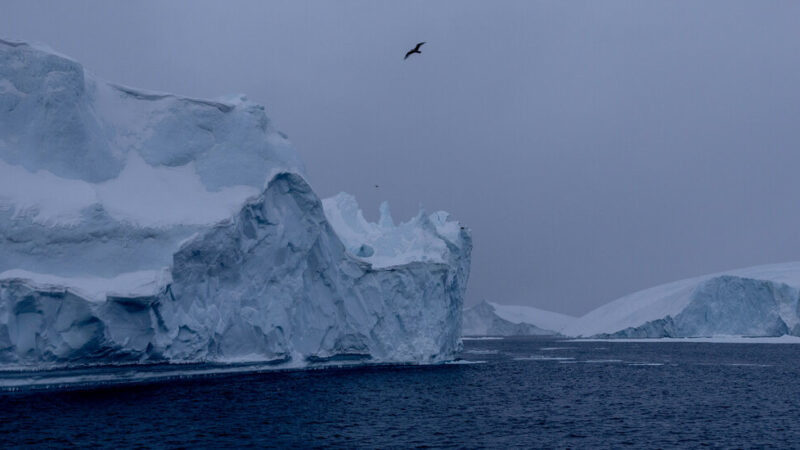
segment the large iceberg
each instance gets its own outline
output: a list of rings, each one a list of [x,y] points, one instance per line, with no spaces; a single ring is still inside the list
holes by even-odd
[[[784,263],[733,270],[679,281],[637,292],[621,298],[591,311],[563,329],[564,335],[589,337],[634,338],[747,336],[775,337],[790,334],[800,336],[800,263]]]
[[[464,310],[462,332],[464,336],[513,336],[536,335],[560,335],[563,329],[572,323],[577,318],[566,315],[526,306],[504,305],[486,301],[482,301],[478,304]]]
[[[45,47],[0,40],[0,367],[39,367],[43,365],[170,361],[267,361],[296,365],[341,359],[360,359],[376,362],[435,362],[453,358],[460,347],[462,303],[469,271],[471,244],[470,232],[443,212],[424,213],[396,226],[385,204],[379,224],[366,221],[354,199],[345,193],[321,202],[307,182],[303,165],[284,135],[274,129],[263,108],[241,96],[212,101],[148,92],[107,83],[90,74],[78,63]]]

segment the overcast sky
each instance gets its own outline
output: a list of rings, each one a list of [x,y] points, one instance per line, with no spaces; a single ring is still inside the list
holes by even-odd
[[[264,105],[278,128],[287,133],[304,159],[314,188],[323,198],[344,190],[356,195],[368,218],[376,218],[380,200],[389,200],[395,220],[410,218],[421,204],[429,211],[447,209],[473,230],[474,248],[467,303],[488,300],[580,314],[627,293],[672,280],[749,265],[800,260],[800,2],[794,1],[394,1],[46,2],[4,0],[0,12],[0,37],[41,42],[73,57],[102,78],[131,86],[208,98],[239,92]],[[427,41],[421,53],[403,62],[403,54],[418,41]]]

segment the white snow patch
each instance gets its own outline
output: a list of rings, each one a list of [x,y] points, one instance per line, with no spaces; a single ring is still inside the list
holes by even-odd
[[[0,210],[13,211],[13,218],[30,217],[34,222],[46,225],[60,224],[65,225],[73,225],[81,222],[81,211],[97,202],[97,194],[90,184],[80,180],[75,180],[58,177],[47,171],[42,170],[32,173],[20,166],[9,164],[0,159]]]
[[[111,216],[118,220],[131,222],[143,226],[160,226],[180,224],[189,225],[212,224],[230,217],[237,212],[247,198],[258,194],[258,188],[244,185],[225,187],[216,192],[210,192],[205,188],[196,172],[193,163],[177,167],[154,167],[149,165],[137,154],[131,153],[125,167],[118,177],[110,181],[98,184],[95,188],[101,203]]]
[[[258,190],[251,186],[232,186],[223,188],[217,192],[210,192],[203,186],[192,163],[178,167],[155,167],[148,165],[137,153],[131,153],[124,168],[119,177],[97,184],[79,180],[62,178],[42,169],[33,173],[20,166],[10,165],[0,159],[0,209],[14,210],[14,217],[27,216],[37,223],[48,225],[75,225],[81,222],[83,210],[94,205],[102,206],[113,219],[138,225],[154,227],[176,225],[191,225],[212,224],[232,216],[241,206],[247,198],[257,194]]]

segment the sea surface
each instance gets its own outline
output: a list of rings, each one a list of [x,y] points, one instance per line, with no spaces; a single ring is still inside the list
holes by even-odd
[[[382,366],[174,377],[168,379],[110,384],[91,382],[71,386],[23,388],[0,393],[0,447],[31,446],[132,447],[322,447],[591,448],[760,447],[788,448],[800,446],[800,345],[644,342],[581,342],[536,338],[511,338],[487,340],[466,340],[459,363],[431,366]]]

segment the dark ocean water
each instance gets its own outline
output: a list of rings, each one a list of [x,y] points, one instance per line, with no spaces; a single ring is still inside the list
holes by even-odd
[[[20,446],[187,447],[253,446],[298,447],[419,447],[574,448],[755,447],[800,448],[800,345],[586,342],[519,338],[500,340],[465,341],[464,360],[477,363],[419,367],[371,367],[245,374],[77,389],[0,393],[0,447]]]

